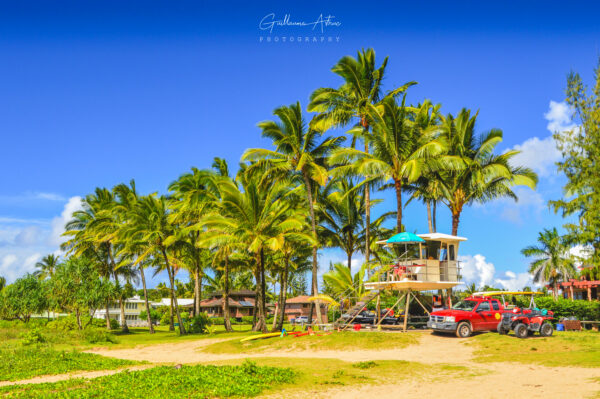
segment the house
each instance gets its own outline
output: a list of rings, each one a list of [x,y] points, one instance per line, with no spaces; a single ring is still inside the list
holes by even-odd
[[[134,296],[134,297],[124,300],[125,314],[125,319],[129,327],[142,327],[147,326],[147,320],[139,317],[140,313],[146,310],[145,305],[145,301],[139,296]],[[121,311],[118,302],[109,303],[109,317],[120,322],[121,318]],[[93,316],[94,318],[105,319],[106,309],[97,309]],[[151,306],[155,307],[155,304],[151,302]]]
[[[192,298],[177,298],[177,303],[179,307],[189,309],[193,309],[194,305],[194,299]],[[170,298],[160,298],[162,299],[158,302],[152,303],[153,308],[154,307],[165,306],[170,306],[171,300]]]
[[[563,297],[567,299],[587,299],[588,301],[600,299],[600,280],[589,280],[585,277],[581,277],[581,279],[569,279],[568,281],[559,283],[563,293]]]
[[[253,290],[240,290],[238,291],[233,291],[229,293],[229,305],[231,317],[235,317],[238,318],[246,316],[253,316],[256,294]],[[223,295],[221,291],[217,291],[210,294],[209,298],[201,301],[200,304],[201,309],[209,315],[209,317],[223,317]]]
[[[304,316],[308,317],[310,312],[310,307],[312,302],[309,300],[310,296],[299,296],[287,299],[286,301],[285,316],[288,321],[290,321],[300,316]],[[326,304],[321,304],[321,323],[327,323],[328,321],[327,314],[328,308]],[[312,317],[316,317],[316,308],[314,313]]]

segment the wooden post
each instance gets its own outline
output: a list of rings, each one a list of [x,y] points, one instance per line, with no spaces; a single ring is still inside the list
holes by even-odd
[[[452,302],[451,291],[452,293],[451,289],[446,289],[446,292],[448,305],[451,309],[452,306]]]
[[[587,293],[588,301],[591,301],[592,300],[591,295],[592,297],[591,290],[591,286],[590,284],[587,288]]]
[[[570,290],[570,299],[573,300],[574,300],[574,295],[573,284],[571,281]]]
[[[408,289],[406,297],[406,304],[405,309],[404,320],[403,331],[406,332],[407,330],[407,324],[409,313],[409,307],[410,301],[411,291],[412,290]]]

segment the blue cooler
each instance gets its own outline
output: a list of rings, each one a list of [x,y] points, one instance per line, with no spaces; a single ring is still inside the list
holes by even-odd
[[[559,331],[565,331],[564,324],[560,323],[557,323],[556,326],[556,330]]]

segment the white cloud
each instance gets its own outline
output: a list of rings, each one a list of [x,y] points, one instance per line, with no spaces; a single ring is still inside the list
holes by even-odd
[[[65,201],[64,197],[58,194],[54,193],[49,193],[39,192],[34,194],[35,198],[43,200],[56,201]]]
[[[463,278],[463,282],[468,283],[466,284],[474,283],[479,287],[486,285],[491,285],[495,272],[495,266],[491,263],[486,261],[485,255],[477,254],[473,256],[469,255],[459,256],[459,260],[461,263],[461,274]]]
[[[517,273],[511,270],[505,271],[501,277],[496,277],[496,269],[493,263],[486,261],[486,257],[480,254],[472,255],[458,256],[461,263],[461,273],[463,280],[466,284],[475,283],[479,289],[485,285],[492,286],[513,291],[520,291],[524,286],[533,286],[532,276],[528,273]]]
[[[30,245],[35,245],[42,241],[42,237],[43,233],[41,229],[37,226],[29,226],[24,228],[15,236],[14,241],[16,245],[21,245],[25,246]]]
[[[571,116],[573,114],[573,110],[564,102],[560,102],[550,101],[549,107],[549,111],[543,115],[547,121],[548,119],[547,129],[552,133],[565,131],[574,129],[577,125],[572,121]]]
[[[65,227],[66,223],[72,219],[72,214],[76,211],[82,209],[82,203],[81,205],[82,198],[78,196],[70,197],[67,203],[66,203],[62,212],[61,216],[53,218],[51,225],[52,227],[49,239],[50,246],[51,245],[59,246],[65,239],[62,235],[65,231]]]
[[[561,154],[556,147],[556,143],[553,137],[551,136],[542,139],[535,137],[530,138],[521,144],[515,145],[513,150],[522,151],[513,157],[514,165],[526,166],[534,170],[541,177],[548,177],[556,173],[555,163],[561,159]]]
[[[523,187],[517,187],[513,190],[519,199],[515,202],[513,199],[507,198],[502,198],[495,201],[503,206],[503,209],[500,215],[503,219],[513,222],[513,223],[521,225],[527,217],[535,216],[539,217],[541,212],[546,208],[546,204],[542,196],[536,191]]]
[[[519,273],[517,274],[511,271],[504,272],[505,278],[496,278],[494,281],[496,286],[511,291],[518,291],[522,290],[526,286],[532,286],[533,284],[532,276],[528,273]]]

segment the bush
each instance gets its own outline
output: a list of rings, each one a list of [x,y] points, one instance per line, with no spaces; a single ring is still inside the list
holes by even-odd
[[[170,323],[170,316],[168,312],[162,315],[160,319],[160,325],[169,325]]]
[[[596,301],[578,300],[574,300],[559,298],[556,302],[550,295],[545,297],[535,298],[536,305],[541,309],[544,308],[554,312],[554,317],[557,321],[564,317],[576,317],[580,320],[600,320],[600,302]]]
[[[252,324],[253,322],[253,316],[243,316],[242,319],[242,324]]]
[[[21,334],[22,342],[23,345],[30,345],[42,343],[46,341],[44,337],[40,328],[39,327],[35,327]]]
[[[47,323],[47,327],[53,329],[64,331],[70,331],[78,329],[78,328],[75,316],[68,316],[66,317],[62,317]]]
[[[155,323],[159,321],[160,321],[162,314],[154,308],[150,308],[150,317],[152,322]],[[147,320],[147,314],[145,310],[141,312],[140,311],[139,318],[142,320]]]
[[[192,318],[187,322],[185,326],[187,331],[191,333],[204,333],[208,332],[208,326],[212,325],[212,321],[206,313],[201,313],[196,316]]]
[[[81,331],[81,336],[86,342],[94,344],[97,343],[116,343],[117,341],[113,335],[108,332],[104,329],[89,327]]]

